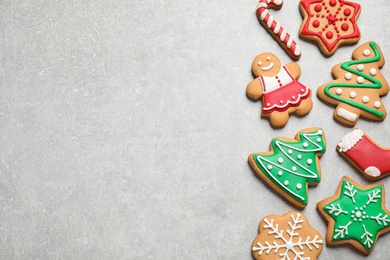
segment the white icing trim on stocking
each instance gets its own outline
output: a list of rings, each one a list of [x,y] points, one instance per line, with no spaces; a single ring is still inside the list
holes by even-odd
[[[364,171],[366,174],[372,177],[377,177],[381,175],[381,173],[379,169],[377,167],[373,166],[368,166],[370,167],[367,167]]]
[[[354,122],[357,118],[357,114],[351,112],[343,108],[339,108],[337,111],[337,115],[349,121]]]
[[[358,129],[355,129],[353,130],[342,138],[338,145],[340,147],[339,152],[346,152],[351,149],[361,140],[364,135],[364,133],[362,130]]]

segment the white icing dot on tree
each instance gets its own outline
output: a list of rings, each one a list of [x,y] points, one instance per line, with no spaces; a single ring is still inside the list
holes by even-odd
[[[342,90],[341,88],[337,88],[336,90],[336,94],[339,95],[341,95],[343,91]]]
[[[379,108],[381,107],[381,103],[379,101],[375,101],[374,103],[374,107],[378,109]]]
[[[353,99],[354,97],[355,99],[357,95],[355,91],[351,91],[349,95],[351,99],[352,98]]]
[[[369,56],[371,53],[372,52],[368,49],[365,49],[363,52],[364,57],[365,56]]]
[[[352,79],[352,74],[348,72],[344,75],[345,79],[350,80]]]
[[[289,183],[289,181],[287,180],[286,181],[285,179],[284,184],[286,187]]]
[[[278,163],[282,164],[283,162],[283,158],[279,157],[278,159]]]
[[[316,140],[319,144],[321,142],[321,138],[317,138]]]
[[[308,159],[307,162],[308,165],[311,165],[313,163],[312,159]]]
[[[369,97],[367,96],[363,96],[362,99],[363,104],[364,103],[368,103],[369,101]]]
[[[273,168],[272,165],[268,165],[268,167],[266,167],[270,170]]]
[[[322,135],[323,133],[323,131],[322,130],[318,130],[318,135]]]
[[[308,147],[308,143],[306,142],[304,142],[303,145],[304,148],[307,148]]]
[[[290,154],[292,154],[292,150],[290,148],[288,151],[288,154],[292,155]]]
[[[296,186],[296,187],[299,191],[302,187],[302,184],[298,183]]]
[[[364,82],[364,78],[359,76],[357,79],[357,81],[360,85],[361,84]]]
[[[300,154],[299,153],[297,157],[299,160],[302,159],[302,155]]]
[[[282,171],[278,171],[278,176],[282,176],[283,174],[283,172]]]
[[[357,67],[357,68],[359,71],[363,71],[364,69],[364,65],[363,64],[359,64]]]
[[[371,76],[375,76],[377,74],[377,70],[373,68],[371,68],[369,72]]]
[[[296,166],[293,166],[292,168],[292,172],[293,170],[294,172],[297,170]]]

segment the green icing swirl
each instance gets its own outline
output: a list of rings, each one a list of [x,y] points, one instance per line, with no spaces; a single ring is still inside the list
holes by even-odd
[[[355,88],[360,88],[379,89],[382,87],[382,83],[378,80],[370,76],[350,67],[353,65],[370,63],[379,61],[381,58],[381,56],[377,46],[374,42],[370,42],[369,44],[373,51],[374,51],[375,55],[374,57],[361,60],[355,60],[343,63],[341,66],[342,69],[354,74],[362,77],[367,80],[373,84],[358,84],[336,83],[332,83],[326,86],[324,90],[325,94],[341,102],[345,103],[363,110],[375,115],[381,118],[384,117],[384,113],[368,107],[354,101],[343,98],[334,94],[329,91],[332,88],[336,87]]]

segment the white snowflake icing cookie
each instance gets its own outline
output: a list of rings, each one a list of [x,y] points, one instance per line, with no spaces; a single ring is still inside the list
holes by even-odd
[[[385,193],[383,184],[377,185],[362,186],[351,179],[347,177],[343,177],[338,188],[336,195],[321,201],[317,204],[317,208],[321,214],[325,217],[328,222],[328,227],[326,241],[328,245],[351,244],[363,253],[367,255],[371,253],[379,236],[390,231],[390,213],[385,204]]]
[[[305,259],[316,260],[321,251],[324,243],[321,234],[308,223],[308,221],[304,215],[298,212],[290,211],[282,216],[274,215],[269,215],[262,219],[259,225],[259,234],[252,243],[252,253],[255,259],[260,260],[273,259],[271,260],[278,259],[290,260],[297,259]]]

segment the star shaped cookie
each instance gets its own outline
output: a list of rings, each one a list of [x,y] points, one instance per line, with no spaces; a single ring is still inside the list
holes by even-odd
[[[304,19],[300,28],[300,36],[307,39],[316,41],[321,51],[326,55],[332,55],[341,44],[353,44],[360,40],[360,31],[357,25],[357,19],[361,10],[361,5],[345,0],[300,0],[300,10]]]
[[[349,243],[355,247],[363,253],[367,254],[371,253],[379,236],[390,231],[390,212],[385,205],[385,196],[383,184],[377,185],[362,186],[351,179],[347,177],[343,177],[338,188],[337,194],[333,196],[321,201],[317,204],[317,208],[329,223],[327,233],[327,244],[332,245],[344,244]]]

